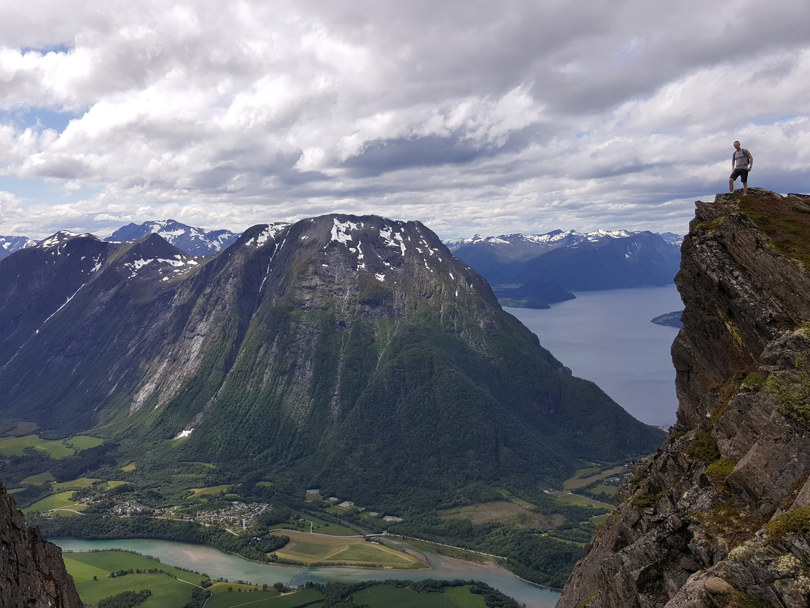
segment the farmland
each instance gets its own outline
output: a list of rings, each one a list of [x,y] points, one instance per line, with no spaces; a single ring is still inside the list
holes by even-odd
[[[153,593],[146,601],[140,604],[140,608],[162,608],[172,606],[182,606],[190,600],[192,589],[199,587],[204,579],[198,574],[165,565],[154,559],[133,553],[118,551],[103,551],[105,552],[63,553],[66,568],[73,578],[80,596],[85,604],[94,605],[100,600],[127,591],[140,591],[149,588]]]
[[[279,583],[271,586],[211,580],[205,575],[166,565],[154,558],[125,551],[109,550],[81,553],[66,552],[63,557],[84,604],[94,606],[101,600],[129,591],[141,592],[147,589],[152,593],[138,608],[175,608],[185,605],[195,597],[199,599],[211,594],[205,603],[206,608],[235,608],[243,606],[254,608],[296,608],[324,606],[327,599],[331,601],[349,600],[373,608],[487,608],[486,597],[496,596],[502,599],[498,605],[510,606],[509,600],[485,585],[456,582],[424,581],[420,583],[397,582],[375,583],[361,583],[353,585],[308,584],[301,588],[290,589]]]
[[[308,533],[290,530],[281,531],[290,538],[290,543],[275,553],[280,560],[310,565],[315,564],[335,565],[339,564],[350,565],[369,565],[390,568],[419,568],[424,565],[416,558],[406,553],[375,543],[367,541],[360,537],[339,537]]]

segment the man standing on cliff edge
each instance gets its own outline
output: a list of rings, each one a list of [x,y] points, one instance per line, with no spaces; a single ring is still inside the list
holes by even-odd
[[[735,150],[732,157],[732,172],[729,178],[729,192],[734,193],[734,181],[740,176],[743,186],[743,194],[747,195],[748,186],[747,181],[748,173],[753,169],[753,157],[748,150],[740,147],[740,141],[734,141],[733,144]]]

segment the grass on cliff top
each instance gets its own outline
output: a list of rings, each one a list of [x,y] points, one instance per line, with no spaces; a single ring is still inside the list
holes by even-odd
[[[799,261],[806,270],[810,269],[810,213],[797,212],[793,207],[800,200],[795,197],[780,197],[771,192],[755,189],[739,199],[739,207],[770,239],[779,253]]]

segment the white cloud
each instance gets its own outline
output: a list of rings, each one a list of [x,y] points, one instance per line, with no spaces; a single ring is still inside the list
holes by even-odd
[[[751,183],[780,191],[801,189],[808,181],[810,42],[806,35],[810,4],[803,0],[767,4],[745,0],[732,8],[690,0],[662,8],[644,0],[594,0],[587,9],[561,0],[411,2],[298,0],[269,3],[248,0],[230,3],[196,0],[87,3],[74,0],[32,0],[23,8],[4,8],[0,37],[0,186],[24,208],[25,224],[4,213],[0,220],[0,235],[25,225],[33,237],[61,227],[92,231],[122,222],[173,217],[196,225],[240,230],[259,222],[288,220],[330,211],[373,212],[404,219],[420,219],[446,237],[559,228],[643,228],[685,232],[694,198],[724,190],[731,141],[741,138],[757,159]],[[48,183],[48,200],[17,186],[27,180]],[[61,200],[53,200],[54,183],[62,183]]]

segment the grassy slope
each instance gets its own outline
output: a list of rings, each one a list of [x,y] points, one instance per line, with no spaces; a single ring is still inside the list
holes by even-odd
[[[757,189],[751,189],[748,196],[740,197],[739,202],[740,209],[770,238],[777,251],[788,257],[799,261],[805,269],[810,268],[810,243],[806,237],[810,232],[810,213],[795,211],[794,206],[799,201],[792,197],[779,197],[768,191]]]

